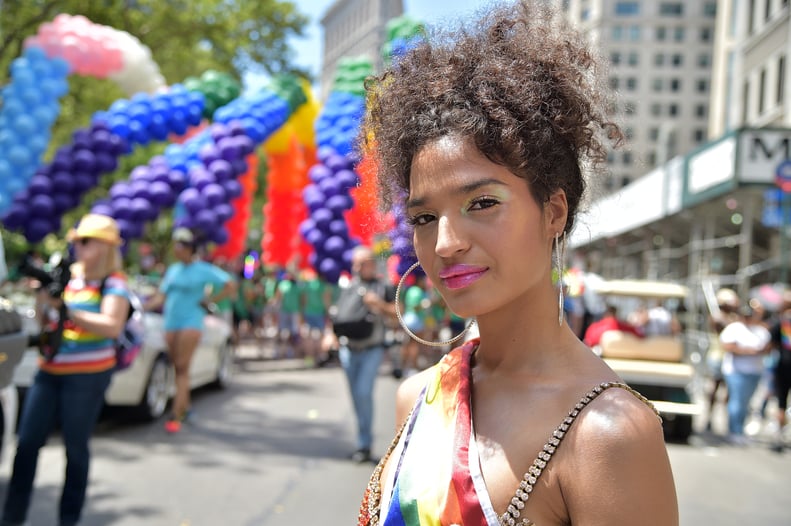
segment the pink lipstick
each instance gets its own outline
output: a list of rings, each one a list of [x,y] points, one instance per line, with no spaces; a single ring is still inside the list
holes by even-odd
[[[447,288],[454,290],[463,288],[469,286],[483,276],[488,269],[487,267],[476,266],[470,265],[458,264],[444,268],[439,272],[439,276]]]

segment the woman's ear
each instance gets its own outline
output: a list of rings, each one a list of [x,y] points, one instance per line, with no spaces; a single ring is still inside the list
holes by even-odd
[[[555,233],[561,234],[565,229],[567,221],[568,207],[565,191],[559,188],[550,196],[544,208],[545,216],[545,223],[549,231],[550,236],[554,237]]]

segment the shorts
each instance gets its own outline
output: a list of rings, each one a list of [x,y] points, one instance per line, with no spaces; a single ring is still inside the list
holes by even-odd
[[[299,313],[280,312],[278,319],[278,329],[281,331],[287,330],[291,335],[296,335],[299,333],[298,328]]]
[[[304,314],[303,317],[305,322],[310,329],[314,329],[323,330],[326,324],[326,319],[324,315],[318,314]]]

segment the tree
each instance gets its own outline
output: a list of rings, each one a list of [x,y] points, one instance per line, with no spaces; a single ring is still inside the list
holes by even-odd
[[[151,50],[151,54],[168,84],[178,83],[211,69],[230,73],[239,80],[246,71],[259,71],[269,74],[292,73],[308,78],[308,73],[291,65],[294,52],[288,45],[288,37],[303,35],[309,19],[290,1],[274,0],[4,0],[0,15],[0,87],[9,81],[9,65],[22,53],[25,38],[35,34],[41,24],[50,21],[58,14],[84,15],[93,22],[128,32]],[[69,93],[60,100],[61,112],[53,130],[48,156],[61,146],[70,142],[73,131],[88,126],[94,112],[108,108],[114,100],[129,97],[110,81],[71,75]],[[63,225],[68,225],[85,212],[90,202],[105,195],[112,183],[120,179],[126,179],[132,167],[145,163],[165,147],[161,144],[154,144],[137,150],[125,158],[116,172],[104,177],[99,187],[86,197],[86,205],[64,217]],[[155,237],[165,229],[160,225],[149,232]]]

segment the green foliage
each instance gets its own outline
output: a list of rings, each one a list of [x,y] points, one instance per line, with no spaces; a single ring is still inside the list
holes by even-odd
[[[309,20],[291,1],[277,0],[3,0],[0,12],[0,87],[9,81],[9,66],[22,52],[25,38],[34,35],[42,23],[51,21],[59,14],[83,15],[93,22],[128,32],[149,48],[167,84],[180,83],[211,70],[226,76],[224,82],[237,82],[247,70],[269,74],[292,74],[309,78],[309,74],[292,65],[294,52],[288,45],[287,37],[302,36]],[[114,100],[128,97],[112,81],[71,75],[69,93],[60,100],[61,112],[53,130],[49,150],[45,157],[47,161],[57,148],[70,142],[73,131],[87,126],[96,111],[107,109]],[[152,156],[162,152],[165,144],[154,144],[136,150],[122,159],[116,172],[103,176],[100,186],[85,196],[82,206],[64,215],[61,237],[48,236],[37,249],[47,253],[65,248],[62,235],[96,199],[106,196],[113,182],[127,179],[131,168],[148,162]],[[171,218],[164,217],[148,226],[145,240],[154,243],[156,253],[169,242]],[[11,261],[28,249],[22,236],[2,231],[8,256]],[[133,264],[136,252],[133,245],[127,253]],[[257,200],[253,217],[260,215],[261,203]]]

